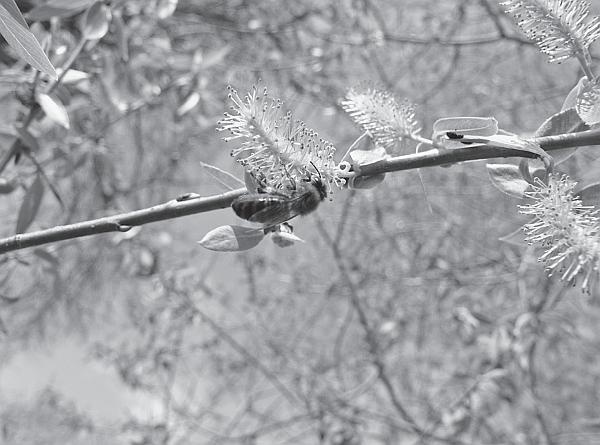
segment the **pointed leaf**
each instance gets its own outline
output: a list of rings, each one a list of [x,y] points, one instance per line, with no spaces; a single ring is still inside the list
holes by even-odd
[[[600,209],[600,182],[596,182],[588,185],[579,190],[576,194],[582,201],[586,205],[590,205]]]
[[[69,69],[62,78],[61,83],[64,84],[72,84],[77,83],[81,81],[89,79],[90,75],[85,72],[73,69]],[[62,69],[58,68],[57,70],[59,74],[62,74]]]
[[[39,43],[32,33],[11,15],[11,14],[4,6],[0,5],[0,33],[6,40],[9,45],[16,51],[19,56],[34,68],[46,74],[55,79],[57,78],[56,71],[47,57]]]
[[[200,166],[204,169],[204,171],[218,182],[229,190],[232,190],[244,186],[244,182],[239,179],[230,173],[212,165],[206,163],[200,162]]]
[[[69,130],[70,126],[70,122],[68,114],[63,104],[56,98],[50,97],[49,95],[42,93],[38,93],[36,96],[37,101],[42,109],[49,119],[63,127]]]
[[[194,91],[190,94],[189,94],[182,104],[178,108],[176,112],[177,117],[182,117],[197,106],[200,101],[200,94],[196,91]]]
[[[277,246],[282,248],[292,246],[292,245],[300,242],[305,244],[305,241],[294,234],[289,232],[283,231],[276,231],[272,236],[272,240]]]
[[[19,210],[16,227],[16,234],[24,233],[33,221],[39,209],[44,192],[44,186],[41,175],[37,174],[32,184],[27,191],[24,197],[24,199]]]
[[[34,21],[47,21],[54,17],[64,18],[72,16],[84,10],[98,0],[51,0],[43,4],[36,6],[26,14],[27,18]]]
[[[577,132],[588,130],[589,126],[584,122],[581,119],[575,108],[568,108],[548,118],[537,130],[534,136],[539,137]],[[556,164],[563,162],[574,154],[578,147],[572,147],[552,151],[552,156]]]
[[[523,198],[531,186],[523,177],[518,166],[507,164],[487,164],[486,167],[491,181],[494,186],[504,193],[519,198]]]
[[[264,233],[263,229],[256,229],[247,227],[226,225],[219,227],[207,233],[199,243],[208,250],[227,252],[247,250],[254,247],[260,243],[264,237]]]
[[[554,165],[554,161],[552,157],[542,149],[540,145],[532,141],[519,138],[518,136],[512,135],[493,135],[495,136],[476,138],[478,137],[471,138],[475,142],[482,142],[486,144],[534,154],[538,156],[540,160],[542,160],[547,171],[552,171]],[[471,136],[464,138],[465,142],[469,140]]]
[[[29,28],[19,9],[17,5],[14,0],[0,0],[0,6],[3,6],[20,25],[26,28]]]
[[[101,2],[97,2],[88,8],[83,18],[82,33],[85,38],[89,40],[98,40],[104,37],[108,31],[110,23],[112,17],[110,8]]]

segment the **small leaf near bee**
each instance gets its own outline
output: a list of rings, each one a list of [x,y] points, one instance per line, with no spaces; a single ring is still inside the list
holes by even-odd
[[[228,252],[248,250],[258,245],[265,235],[262,229],[258,229],[246,227],[226,225],[214,229],[205,235],[198,243],[209,250],[218,251],[228,251]]]

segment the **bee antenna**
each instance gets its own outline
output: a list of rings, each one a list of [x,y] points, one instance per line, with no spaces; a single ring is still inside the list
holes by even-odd
[[[320,179],[322,179],[322,178],[321,174],[319,170],[313,162],[314,161],[310,161],[310,163],[313,167],[317,173]]]

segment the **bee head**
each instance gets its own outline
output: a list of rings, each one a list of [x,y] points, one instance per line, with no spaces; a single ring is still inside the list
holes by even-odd
[[[322,180],[321,177],[316,176],[312,176],[310,179],[310,183],[315,187],[319,194],[320,199],[321,201],[325,199],[326,198],[328,194],[327,192],[327,188],[325,184]]]

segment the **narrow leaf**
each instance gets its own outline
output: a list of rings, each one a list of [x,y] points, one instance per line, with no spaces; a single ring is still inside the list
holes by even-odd
[[[50,97],[49,95],[42,93],[38,93],[36,96],[37,101],[44,112],[52,121],[67,129],[71,128],[70,127],[70,122],[68,114],[63,104],[56,98]]]
[[[204,171],[218,182],[229,190],[232,190],[244,186],[244,182],[239,179],[230,173],[212,165],[206,163],[200,162],[200,166],[204,169]]]
[[[486,167],[491,181],[494,186],[504,193],[519,198],[523,198],[531,186],[523,177],[518,166],[510,164],[487,164]]]
[[[19,56],[34,68],[49,75],[51,77],[57,79],[57,73],[35,37],[31,32],[12,16],[10,12],[2,5],[0,5],[0,32],[10,46],[16,51]]]
[[[260,243],[264,237],[264,231],[261,229],[257,229],[239,226],[234,226],[229,225],[216,228],[205,235],[203,239],[199,241],[200,245],[209,250],[227,252],[247,250],[254,247]]]
[[[73,69],[69,69],[62,78],[61,83],[64,84],[72,84],[77,83],[81,81],[89,79],[90,75],[88,73],[78,70]],[[60,74],[62,73],[62,69],[58,68],[58,73]]]
[[[0,0],[0,6],[3,6],[20,25],[26,28],[29,28],[26,22],[17,5],[14,0]]]
[[[51,0],[46,3],[35,7],[25,15],[32,21],[47,21],[54,17],[64,18],[72,16],[84,10],[97,0]]]
[[[24,199],[19,210],[16,227],[16,234],[24,233],[34,220],[38,212],[44,192],[44,186],[41,175],[37,174],[32,184],[27,191],[24,197]]]
[[[495,136],[476,138],[478,137],[472,138],[473,142],[483,143],[496,146],[520,151],[537,155],[544,164],[548,173],[552,171],[554,164],[553,158],[544,151],[538,143],[523,139],[513,135],[493,135]],[[469,141],[469,138],[465,137],[464,140]]]
[[[200,95],[197,91],[193,91],[192,93],[188,95],[186,99],[183,102],[178,108],[176,112],[176,117],[182,117],[197,106],[200,101]]]

